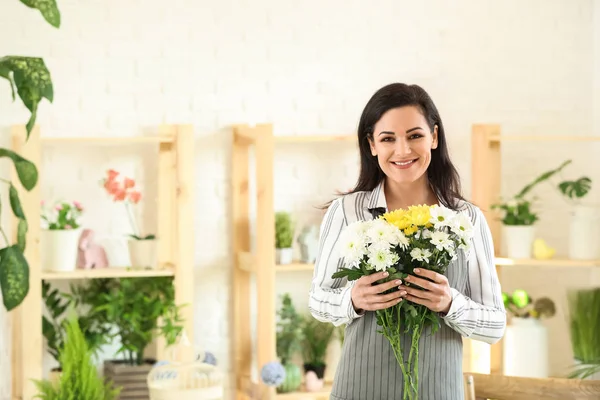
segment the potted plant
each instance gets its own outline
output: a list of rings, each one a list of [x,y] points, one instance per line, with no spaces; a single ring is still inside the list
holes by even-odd
[[[106,176],[102,181],[102,185],[114,202],[122,202],[125,208],[132,232],[128,235],[129,239],[127,243],[132,267],[151,268],[157,268],[157,240],[155,234],[143,234],[140,229],[136,221],[133,207],[141,201],[142,197],[141,193],[136,186],[135,180],[128,177],[123,176],[117,171],[111,169],[107,171]]]
[[[570,224],[569,247],[569,256],[571,259],[592,260],[600,258],[600,247],[596,244],[600,241],[599,220],[600,216],[596,207],[585,205],[581,203],[582,198],[586,196],[591,188],[591,179],[588,177],[581,177],[576,180],[564,180],[557,185],[557,189],[563,194],[572,207]]]
[[[336,328],[333,324],[319,321],[314,318],[310,315],[306,315],[302,325],[302,350],[304,365],[306,387],[307,391],[317,391],[323,388],[324,384],[324,376],[326,368],[326,359],[328,346],[332,339]]]
[[[71,202],[61,201],[48,208],[43,201],[41,207],[42,228],[40,238],[40,247],[42,266],[43,270],[56,271],[75,271],[77,263],[78,244],[81,234],[81,230],[79,220],[83,212],[83,208],[79,202],[75,201]]]
[[[283,383],[276,388],[278,392],[283,393],[295,391],[299,389],[302,382],[302,375],[300,367],[292,362],[294,355],[300,352],[302,348],[302,317],[297,312],[289,294],[287,293],[281,297],[281,306],[277,313],[276,352],[285,370],[285,379]]]
[[[106,324],[113,327],[111,338],[117,339],[121,346],[117,352],[123,358],[104,361],[104,374],[123,387],[120,399],[125,399],[131,396],[147,396],[146,377],[156,360],[145,358],[145,350],[154,339],[160,336],[164,338],[168,346],[174,344],[182,329],[182,320],[179,314],[180,307],[175,304],[175,293],[171,277],[150,277],[148,278],[97,279],[90,281],[85,291],[84,301],[92,305],[96,311],[101,312]]]
[[[534,301],[525,290],[518,289],[511,294],[503,293],[504,306],[511,317],[504,338],[504,374],[513,376],[547,378],[548,374],[548,345],[547,330],[540,320],[554,316],[556,312],[555,304],[550,298],[544,297]]]
[[[111,382],[107,382],[99,376],[96,366],[92,363],[92,352],[88,347],[85,337],[78,323],[77,318],[69,318],[65,324],[65,340],[60,349],[59,358],[64,371],[56,383],[50,380],[34,381],[38,391],[36,398],[44,400],[80,399],[93,400],[110,400],[117,399],[120,391]]]
[[[276,257],[276,264],[290,264],[293,259],[293,251],[292,247],[294,232],[294,227],[290,213],[286,212],[277,212],[275,216],[275,235]]]
[[[533,200],[527,197],[531,190],[540,183],[549,179],[554,175],[558,173],[567,165],[572,161],[568,160],[555,169],[543,173],[526,186],[522,188],[520,192],[510,199],[493,204],[491,208],[499,210],[504,214],[501,218],[503,226],[503,236],[506,247],[507,256],[511,258],[520,259],[531,258],[533,244],[535,237],[535,229],[534,224],[539,219],[538,213],[533,210],[532,206]]]
[[[572,290],[568,292],[569,320],[571,343],[575,361],[574,371],[570,375],[571,378],[590,379],[600,380],[600,288],[586,289]]]
[[[79,304],[78,295],[80,291],[79,286],[71,285],[71,295],[61,292],[57,288],[52,289],[50,283],[46,281],[42,281],[42,296],[45,305],[46,315],[42,315],[42,330],[46,343],[48,351],[59,365],[50,371],[50,381],[58,381],[62,370],[61,361],[61,351],[65,345],[66,337],[66,323],[65,313]],[[76,317],[76,321],[83,335],[87,346],[92,356],[96,356],[102,345],[110,343],[109,337],[110,329],[104,322],[100,313],[91,309]]]

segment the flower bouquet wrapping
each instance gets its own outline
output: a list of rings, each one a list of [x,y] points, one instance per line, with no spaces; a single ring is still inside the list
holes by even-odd
[[[449,265],[456,257],[459,250],[468,250],[473,234],[473,226],[468,216],[445,207],[436,205],[432,206],[420,205],[389,212],[371,221],[356,221],[345,228],[340,239],[341,255],[345,261],[345,266],[331,276],[335,279],[345,277],[351,282],[364,276],[387,270],[389,276],[378,283],[399,279],[403,281],[408,275],[412,275],[415,268],[428,269],[441,274],[445,273]],[[378,332],[388,339],[401,369],[404,380],[403,399],[416,399],[418,395],[418,364],[419,340],[424,329],[430,325],[433,334],[441,327],[437,313],[422,305],[407,301],[403,301],[386,309],[376,311],[377,324],[382,328]],[[407,334],[410,347],[408,358],[405,360],[400,336]],[[394,288],[384,292],[389,293],[400,289]]]

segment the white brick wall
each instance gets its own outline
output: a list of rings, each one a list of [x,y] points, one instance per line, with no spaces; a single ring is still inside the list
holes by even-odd
[[[228,310],[230,272],[229,235],[229,124],[243,122],[273,122],[277,134],[336,134],[353,132],[364,104],[378,87],[392,81],[414,82],[423,85],[435,99],[445,123],[455,161],[463,177],[466,194],[470,194],[470,127],[472,123],[498,122],[508,134],[592,134],[600,134],[600,32],[598,0],[462,1],[460,6],[441,1],[420,2],[381,0],[369,6],[363,1],[263,1],[231,0],[218,2],[127,0],[60,0],[63,26],[56,31],[16,0],[3,0],[0,5],[0,53],[44,56],[55,82],[55,103],[41,105],[39,122],[45,135],[129,135],[161,123],[194,123],[197,132],[196,285],[196,340],[216,353],[225,371],[230,369]],[[318,214],[308,208],[329,198],[333,191],[351,186],[355,178],[355,155],[350,148],[327,145],[279,145],[276,157],[276,208],[298,211],[300,220],[318,219]],[[105,168],[113,166],[129,169],[142,179],[153,155],[142,148],[131,162],[129,149],[110,153],[103,149],[49,148],[44,157],[43,196],[76,197],[99,214],[86,214],[86,222],[96,230],[116,234],[126,229],[117,219],[110,222],[98,215],[115,211],[94,185]],[[503,158],[506,195],[517,190],[533,175],[556,165],[569,156],[575,160],[571,173],[593,174],[598,146],[509,145]],[[541,227],[563,254],[567,249],[557,242],[562,232],[553,233],[551,215],[567,215],[558,196],[546,189]],[[19,103],[11,103],[6,86],[0,98],[0,129],[26,120],[27,115]],[[307,291],[309,277],[303,286],[297,284],[298,297]],[[598,202],[600,192],[595,187],[591,198]],[[289,287],[289,279],[282,278],[281,288]]]

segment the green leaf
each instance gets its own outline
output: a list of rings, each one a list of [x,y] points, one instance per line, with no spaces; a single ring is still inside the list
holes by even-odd
[[[582,177],[575,181],[565,181],[560,183],[558,187],[562,194],[572,199],[575,197],[580,198],[584,196],[588,193],[591,188],[591,179],[587,177]]]
[[[12,183],[10,184],[9,193],[9,198],[11,207],[14,214],[17,218],[25,220],[26,218],[22,209],[18,194],[18,192]]]
[[[353,281],[358,279],[365,275],[363,273],[361,270],[355,269],[343,268],[333,274],[332,277],[334,279],[342,278],[346,277],[349,281]]]
[[[568,161],[563,162],[559,167],[553,170],[548,171],[542,174],[538,177],[531,183],[527,185],[522,189],[520,193],[515,196],[518,199],[522,198],[526,194],[535,186],[540,183],[550,178],[559,172],[566,166],[572,162],[571,160],[566,160]]]
[[[61,16],[56,3],[56,0],[21,0],[22,3],[31,8],[39,10],[46,21],[51,25],[56,28],[60,27],[61,20]]]
[[[32,113],[26,125],[28,138],[35,124],[37,113],[38,105],[42,98],[46,98],[52,103],[54,95],[51,76],[42,58],[14,56],[7,56],[0,58],[0,76],[8,79],[13,90],[13,100],[14,98],[14,87],[16,86],[17,92],[23,103],[29,110]]]
[[[38,171],[36,165],[22,157],[16,153],[8,149],[0,148],[0,157],[6,157],[10,158],[13,162],[18,176],[21,183],[24,188],[29,191],[33,189],[37,183],[38,177]]]
[[[29,290],[29,267],[27,261],[16,244],[12,246],[0,249],[0,285],[3,297],[3,302],[6,309],[10,311],[22,303]]]
[[[26,220],[24,219],[19,219],[18,227],[17,232],[17,245],[20,251],[24,253],[26,246],[26,236],[28,229],[28,225]]]

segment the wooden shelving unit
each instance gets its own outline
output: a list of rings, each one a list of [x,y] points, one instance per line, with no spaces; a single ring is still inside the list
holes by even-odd
[[[38,166],[41,181],[44,175],[41,165],[41,157],[44,146],[54,144],[76,146],[90,145],[94,146],[153,145],[158,146],[158,192],[157,207],[158,219],[157,236],[159,240],[158,256],[159,264],[156,269],[146,270],[141,269],[113,268],[90,270],[78,270],[67,273],[58,273],[42,271],[38,244],[40,239],[40,182],[30,193],[21,188],[17,178],[13,174],[12,181],[19,190],[23,208],[29,222],[25,255],[30,265],[30,290],[23,303],[10,314],[12,321],[12,365],[13,399],[31,399],[37,392],[32,380],[42,379],[43,342],[41,318],[42,314],[42,279],[52,280],[168,276],[174,276],[175,298],[177,304],[186,305],[181,311],[187,336],[193,338],[193,300],[194,230],[192,223],[194,210],[194,147],[193,128],[188,125],[166,125],[159,128],[156,137],[41,137],[39,125],[35,127],[26,143],[25,126],[16,126],[12,128],[13,150]],[[160,357],[164,350],[158,346],[153,352]]]
[[[276,275],[287,273],[309,273],[314,270],[314,264],[296,262],[284,265],[275,265],[274,194],[273,162],[276,143],[351,143],[356,141],[356,135],[274,136],[272,125],[259,125],[252,127],[245,125],[237,125],[233,131],[232,170],[232,199],[233,241],[234,277],[233,332],[234,371],[236,378],[236,399],[252,399],[251,393],[261,393],[261,399],[316,400],[329,398],[330,385],[320,392],[300,392],[281,394],[276,394],[275,390],[252,380],[252,350],[254,344],[256,352],[256,364],[259,369],[266,363],[277,359],[276,350],[275,312],[276,308],[275,287]],[[256,225],[254,235],[256,239],[255,248],[250,249],[250,196],[249,189],[251,178],[255,181]],[[257,291],[256,343],[252,343],[250,306],[252,302],[251,293],[251,276],[254,275]],[[251,155],[255,161],[255,176],[249,175]]]
[[[310,272],[314,271],[314,264],[310,263],[293,262],[292,264],[278,265],[275,266],[275,271],[283,273],[287,272],[310,271]]]
[[[495,213],[491,211],[491,205],[497,201],[501,194],[501,154],[503,142],[595,142],[600,141],[600,136],[519,135],[502,135],[500,124],[477,124],[472,126],[471,138],[472,176],[472,201],[481,208],[489,225],[493,237],[496,256],[495,260],[499,279],[502,279],[502,267],[521,266],[541,267],[548,266],[571,268],[576,267],[600,267],[600,260],[583,261],[585,260],[553,259],[540,260],[534,259],[515,260],[501,256],[501,222]],[[501,374],[503,370],[502,359],[502,340],[491,347],[491,360],[490,371],[495,374]],[[471,355],[471,347],[468,340],[465,347],[465,367],[468,368],[474,359]]]

